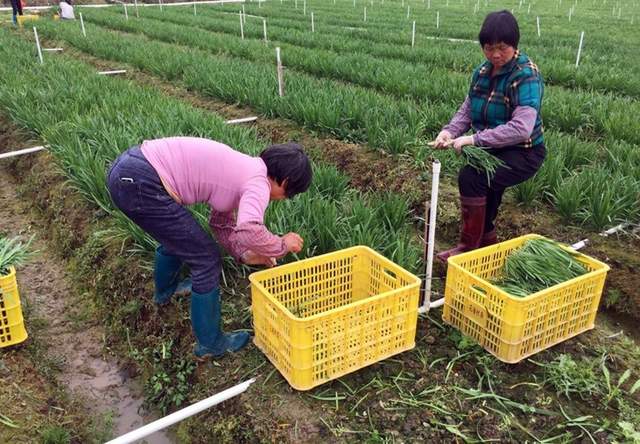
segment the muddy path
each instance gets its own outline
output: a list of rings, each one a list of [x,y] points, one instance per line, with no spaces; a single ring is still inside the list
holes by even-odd
[[[78,293],[73,279],[66,270],[66,264],[56,253],[56,249],[48,242],[46,228],[42,226],[32,210],[30,202],[22,199],[19,185],[8,171],[8,159],[0,162],[0,235],[17,236],[27,239],[33,236],[32,249],[37,251],[32,260],[20,268],[18,273],[19,287],[25,307],[30,313],[30,318],[39,320],[26,325],[31,336],[36,337],[47,358],[59,362],[59,371],[52,375],[62,387],[67,387],[70,396],[79,400],[94,417],[104,418],[113,425],[112,436],[118,436],[143,425],[152,419],[142,412],[143,397],[141,388],[118,363],[105,346],[105,336],[109,334],[102,326],[100,320],[92,316],[92,302],[85,296]],[[29,146],[17,130],[13,129],[4,120],[0,151]],[[166,444],[174,441],[163,433],[157,433],[148,439],[149,443]],[[48,156],[45,152],[31,155]]]

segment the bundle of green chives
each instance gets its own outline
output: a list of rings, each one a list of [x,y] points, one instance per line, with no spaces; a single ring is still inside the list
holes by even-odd
[[[487,182],[489,185],[493,178],[497,169],[498,168],[503,166],[509,168],[502,160],[486,151],[486,148],[473,146],[467,146],[462,149],[463,166],[470,166],[480,173],[485,172],[487,177]]]
[[[0,237],[0,276],[7,275],[9,272],[9,267],[14,266],[19,266],[28,260],[32,253],[28,250],[32,240],[32,238],[25,244],[15,238],[11,239],[7,237]]]
[[[493,283],[515,297],[524,297],[587,273],[588,271],[585,267],[577,258],[577,253],[573,253],[564,249],[556,242],[546,239],[534,239],[528,241],[521,247],[513,252],[507,257],[501,274]]]

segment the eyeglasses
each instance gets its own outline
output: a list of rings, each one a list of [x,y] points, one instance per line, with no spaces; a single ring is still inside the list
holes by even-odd
[[[494,51],[505,52],[512,48],[510,45],[503,43],[499,43],[501,44],[491,45],[484,45],[482,49],[483,49],[484,52],[489,53],[493,53]]]

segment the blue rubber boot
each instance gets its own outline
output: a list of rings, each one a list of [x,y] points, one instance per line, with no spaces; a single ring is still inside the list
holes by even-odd
[[[224,334],[221,329],[221,317],[220,296],[219,289],[216,288],[208,293],[202,294],[196,292],[192,292],[191,299],[191,317],[192,327],[197,340],[197,343],[194,349],[194,354],[199,358],[203,358],[209,356],[218,357],[222,355],[226,352],[234,352],[239,350],[247,344],[250,338],[249,333],[243,331]]]
[[[180,270],[182,263],[180,259],[174,256],[168,255],[161,245],[156,250],[154,270],[154,281],[155,285],[154,302],[159,305],[164,305],[170,302],[171,298],[175,293],[191,291],[191,279],[188,278],[180,282],[179,281]]]
[[[17,16],[18,15],[14,14],[12,16],[12,21],[14,26],[18,25],[17,24]]]

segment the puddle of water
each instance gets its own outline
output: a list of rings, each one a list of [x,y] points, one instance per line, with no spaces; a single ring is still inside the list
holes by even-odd
[[[142,406],[143,402],[140,388],[133,380],[128,380],[125,374],[116,366],[102,359],[92,357],[85,351],[79,351],[74,360],[69,363],[70,370],[67,382],[72,391],[82,393],[90,397],[94,403],[95,409],[100,413],[114,412],[114,437],[120,436],[151,422],[155,419],[144,414]],[[145,441],[149,444],[170,444],[174,442],[165,431],[160,431],[146,437],[141,443]]]

